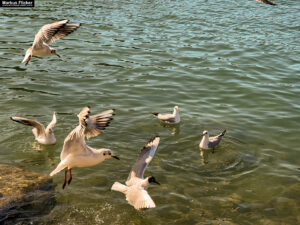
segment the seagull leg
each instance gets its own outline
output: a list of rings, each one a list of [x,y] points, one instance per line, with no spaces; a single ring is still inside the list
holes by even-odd
[[[31,55],[29,55],[27,60],[25,64],[26,66],[28,64],[31,58]]]
[[[72,179],[71,169],[69,169],[70,177],[68,181],[68,185],[71,183]]]
[[[66,169],[65,172],[65,178],[64,183],[62,187],[62,189],[64,189],[67,182],[67,175],[68,169]]]
[[[212,152],[212,153],[216,152],[214,151],[215,149],[213,147]]]

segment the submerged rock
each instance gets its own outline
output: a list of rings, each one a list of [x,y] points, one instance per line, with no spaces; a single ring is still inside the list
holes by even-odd
[[[0,165],[0,224],[25,224],[32,220],[33,217],[43,215],[50,212],[50,210],[54,207],[55,203],[54,191],[55,187],[51,178],[47,175],[40,174],[35,172],[27,171],[23,169],[8,165]]]

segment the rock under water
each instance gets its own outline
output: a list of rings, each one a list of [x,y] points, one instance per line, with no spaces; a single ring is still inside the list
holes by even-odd
[[[48,175],[40,174],[35,172],[29,171],[9,165],[0,165],[0,224],[25,224],[38,216],[48,214],[55,204],[54,192],[55,186],[52,180]]]

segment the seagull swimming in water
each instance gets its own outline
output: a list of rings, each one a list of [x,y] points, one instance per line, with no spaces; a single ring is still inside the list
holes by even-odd
[[[118,182],[115,182],[111,188],[111,190],[116,191],[122,192],[126,195],[126,199],[128,203],[138,210],[143,209],[152,208],[156,207],[155,203],[151,198],[146,190],[149,187],[150,183],[154,183],[159,184],[153,176],[149,176],[144,179],[144,173],[147,166],[148,166],[152,159],[158,146],[160,139],[157,135],[156,137],[148,141],[141,151],[140,155],[136,162],[133,166],[130,172],[125,185]]]
[[[171,114],[166,114],[154,113],[156,112],[152,113],[152,114],[160,120],[166,123],[172,124],[176,124],[180,122],[179,107],[177,106],[175,106],[173,110],[173,113]]]
[[[56,142],[56,140],[53,129],[56,124],[57,120],[56,119],[56,114],[54,111],[52,121],[50,122],[46,128],[40,123],[34,120],[21,117],[10,117],[10,119],[16,122],[29,126],[33,126],[32,132],[33,132],[36,141],[41,144],[48,145],[55,144]]]
[[[214,149],[221,141],[223,136],[225,135],[226,131],[225,129],[221,134],[220,134],[216,136],[212,137],[209,137],[208,131],[204,130],[202,136],[203,136],[201,141],[199,145],[200,148],[203,149]]]
[[[80,27],[80,23],[70,24],[69,25],[69,20],[64,20],[49,24],[43,26],[35,36],[35,38],[31,47],[27,49],[25,56],[22,62],[26,65],[28,64],[32,56],[47,55],[55,55],[59,57],[60,57],[54,48],[51,48],[49,45],[53,43],[53,42],[57,40],[65,37],[70,34],[76,30]]]
[[[277,4],[272,2],[268,0],[257,0],[255,1],[259,2],[271,5],[277,5]]]
[[[50,177],[54,175],[62,170],[67,167],[65,171],[65,178],[64,183],[62,187],[64,189],[67,182],[67,173],[69,170],[70,176],[68,182],[70,185],[72,178],[71,169],[75,167],[86,167],[93,166],[102,162],[106,159],[114,158],[120,160],[110,149],[103,148],[99,149],[95,149],[87,145],[85,141],[85,138],[89,139],[102,133],[109,124],[114,114],[114,110],[113,109],[105,111],[99,114],[94,115],[89,117],[90,107],[84,107],[77,116],[78,116],[79,120],[79,125],[65,138],[63,147],[62,151],[60,155],[61,162],[58,164],[57,168],[50,173]]]

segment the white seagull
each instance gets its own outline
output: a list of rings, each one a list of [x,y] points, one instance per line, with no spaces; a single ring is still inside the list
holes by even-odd
[[[64,145],[62,151],[60,155],[61,162],[58,164],[57,168],[50,173],[50,177],[54,175],[62,170],[67,167],[65,171],[65,179],[64,183],[62,187],[64,188],[67,182],[67,173],[69,170],[70,176],[68,182],[70,185],[72,178],[71,169],[75,167],[86,167],[93,166],[102,162],[106,159],[114,158],[119,160],[119,158],[109,149],[104,148],[98,149],[93,148],[87,145],[85,141],[85,138],[89,139],[102,133],[109,124],[114,114],[114,110],[113,109],[105,111],[99,114],[94,115],[89,117],[90,107],[84,107],[77,116],[78,116],[79,120],[79,125],[66,137],[64,141]]]
[[[175,106],[173,110],[173,113],[171,114],[166,114],[154,113],[156,112],[152,113],[152,114],[160,120],[166,123],[172,124],[176,124],[180,122],[179,107],[177,106]]]
[[[10,119],[16,122],[29,126],[33,126],[33,127],[32,131],[35,137],[35,139],[38,143],[48,145],[55,144],[56,142],[56,140],[53,129],[56,124],[57,120],[56,119],[56,114],[54,111],[52,121],[50,122],[46,128],[40,123],[34,120],[29,119],[21,117],[10,117]]]
[[[226,130],[225,130],[221,133],[218,135],[213,137],[209,137],[208,131],[205,130],[201,136],[203,136],[201,141],[199,145],[200,148],[203,149],[213,149],[219,144],[226,132]]]
[[[35,38],[31,47],[27,49],[25,56],[22,62],[26,65],[28,64],[32,56],[47,55],[56,55],[60,57],[54,48],[51,48],[49,45],[53,43],[53,42],[57,40],[65,37],[80,27],[79,23],[72,24],[68,24],[69,20],[63,20],[54,23],[48,24],[43,26],[35,36]]]
[[[149,176],[146,178],[143,177],[146,168],[151,161],[159,144],[160,139],[157,135],[156,137],[150,140],[142,149],[138,159],[132,168],[130,172],[125,185],[118,182],[115,182],[111,188],[111,190],[116,191],[122,192],[126,195],[126,199],[130,205],[131,205],[137,210],[149,208],[153,208],[156,206],[154,202],[149,195],[147,191],[146,191],[150,183],[154,183],[159,184],[153,176]]]

